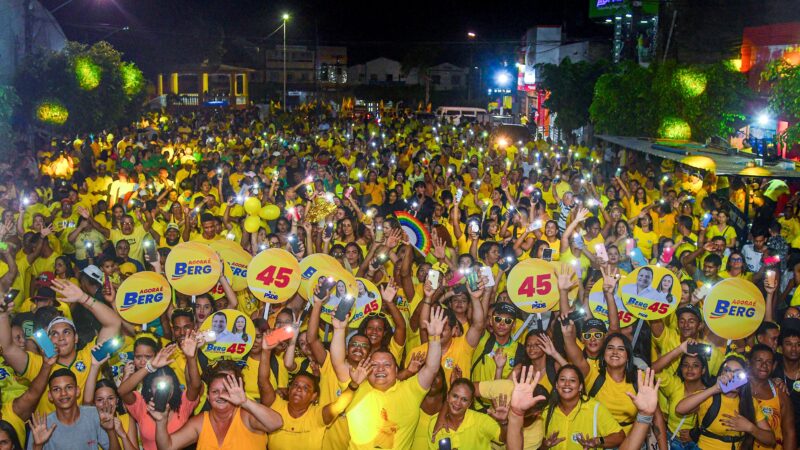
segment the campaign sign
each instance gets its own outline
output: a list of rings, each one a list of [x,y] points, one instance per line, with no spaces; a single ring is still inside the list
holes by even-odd
[[[590,291],[589,298],[589,305],[591,309],[591,314],[593,317],[603,321],[607,326],[609,325],[608,316],[608,309],[603,290],[603,280],[601,279],[595,282]],[[628,327],[636,322],[637,318],[627,311],[620,297],[614,292],[614,297],[618,312],[619,322],[621,328]]]
[[[301,283],[298,292],[300,296],[307,300],[309,299],[309,286],[313,284],[320,277],[317,273],[321,271],[332,272],[342,268],[341,264],[332,256],[322,253],[316,253],[308,256],[300,261],[300,269]]]
[[[681,289],[679,280],[672,272],[665,268],[652,265],[648,265],[636,269],[621,279],[619,283],[617,294],[622,301],[626,310],[638,318],[650,321],[660,319],[674,313],[680,303]]]
[[[754,333],[762,321],[766,310],[765,300],[759,289],[752,282],[739,278],[730,278],[721,281],[712,287],[710,292],[703,302],[703,316],[706,324],[712,332],[725,339],[742,339]]]
[[[231,285],[234,291],[242,291],[248,287],[247,280],[247,267],[253,257],[237,243],[226,239],[222,239],[210,242],[209,246],[217,252],[224,263],[230,271],[230,277],[227,269],[225,272],[226,277]]]
[[[217,283],[222,270],[222,264],[217,253],[206,244],[195,242],[184,242],[175,246],[168,255],[165,265],[165,273],[169,282],[177,291],[187,295],[198,295],[206,293],[212,289]]]
[[[122,282],[117,291],[115,300],[116,309],[122,318],[128,322],[135,324],[145,324],[155,320],[167,310],[171,300],[171,290],[168,282],[162,275],[151,271],[135,273]]]
[[[255,297],[266,303],[281,303],[292,297],[297,291],[300,284],[300,267],[295,257],[287,251],[279,248],[273,248],[262,251],[249,262],[247,269],[247,282],[250,290]]]
[[[208,317],[200,327],[198,331],[206,340],[201,350],[209,360],[226,359],[240,360],[247,355],[253,345],[256,335],[254,325],[250,318],[240,311],[231,309],[226,309],[217,312]]]
[[[507,291],[512,302],[521,310],[528,313],[542,313],[557,307],[559,300],[559,293],[555,269],[553,265],[546,261],[538,259],[526,259],[515,266],[508,275],[507,284]]]
[[[348,326],[351,328],[357,328],[367,315],[380,312],[382,305],[382,297],[378,288],[369,280],[362,278],[355,278],[357,290],[356,300],[351,309],[351,316]],[[331,318],[335,313],[342,298],[347,295],[346,284],[341,279],[331,291],[331,295],[328,300],[322,307],[320,318],[327,323],[331,323]]]

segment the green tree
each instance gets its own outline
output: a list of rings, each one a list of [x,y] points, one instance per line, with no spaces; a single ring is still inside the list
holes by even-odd
[[[15,108],[19,106],[20,101],[13,87],[5,85],[0,85],[0,155],[6,155],[12,150],[13,142],[13,132],[11,122]]]
[[[674,61],[645,68],[632,63],[621,65],[613,72],[605,74],[599,78],[595,86],[593,99],[590,109],[590,116],[598,131],[602,133],[630,136],[643,136],[703,140],[716,135],[726,137],[735,132],[735,124],[743,118],[742,112],[752,93],[748,88],[744,76],[725,63],[705,65],[678,65]]]
[[[770,110],[791,124],[784,133],[779,136],[780,140],[790,145],[800,143],[800,66],[794,66],[781,59],[771,62],[762,74],[762,79],[771,85],[768,103]]]
[[[550,94],[544,104],[545,107],[556,113],[555,125],[568,135],[571,131],[590,123],[589,108],[592,102],[594,87],[598,79],[607,69],[607,62],[588,63],[583,61],[573,64],[569,58],[564,58],[559,65],[549,64],[542,64],[537,67],[539,75],[538,84]]]
[[[81,132],[98,130],[125,123],[134,117],[144,97],[144,85],[141,73],[132,63],[123,63],[120,53],[107,43],[103,42],[88,46],[70,41],[63,51],[38,54],[27,60],[15,76],[15,85],[20,97],[23,116],[38,125],[44,125],[60,131]]]

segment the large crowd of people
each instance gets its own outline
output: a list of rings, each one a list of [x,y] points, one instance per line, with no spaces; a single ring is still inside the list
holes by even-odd
[[[406,112],[355,118],[319,102],[290,111],[206,110],[148,113],[129,127],[51,140],[0,164],[0,349],[0,450],[11,449],[421,449],[795,449],[800,413],[800,305],[800,220],[796,217],[799,196],[766,180],[727,177],[602,143],[569,145],[538,135],[516,143],[498,135],[492,124],[448,122]],[[183,242],[209,243],[231,240],[252,256],[271,248],[285,249],[299,261],[320,252],[332,256],[345,271],[376,285],[381,306],[352,323],[325,308],[340,287],[318,287],[269,305],[221,274],[216,288],[192,297],[173,289],[170,307],[158,318],[145,324],[124,321],[115,300],[118,287],[133,274],[149,271],[163,274],[170,251]],[[717,336],[706,323],[702,304],[716,284],[731,277],[751,281],[766,299],[764,319],[754,333],[739,340]],[[531,319],[507,288],[511,270],[528,259],[552,263],[560,299],[554,310]],[[626,327],[624,306],[613,300],[621,279],[643,265],[630,295],[647,295],[678,308],[667,316]],[[420,252],[397,220],[400,210],[413,215],[430,235],[430,251]],[[203,350],[214,338],[200,326],[208,322],[218,341],[249,348],[239,359],[209,358]],[[281,212],[273,219],[248,215],[243,204],[251,196]],[[597,316],[589,298],[595,285],[606,314]],[[666,268],[672,277],[653,286],[654,268]],[[673,280],[681,285],[679,298],[671,294]],[[253,337],[243,330],[252,321]],[[110,339],[121,344],[108,352]]]

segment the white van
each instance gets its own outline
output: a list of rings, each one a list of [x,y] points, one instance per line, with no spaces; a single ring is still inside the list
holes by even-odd
[[[459,125],[463,123],[484,123],[489,120],[489,117],[486,110],[481,108],[448,106],[444,106],[436,109],[436,115],[441,122],[446,122],[451,123],[454,125]]]

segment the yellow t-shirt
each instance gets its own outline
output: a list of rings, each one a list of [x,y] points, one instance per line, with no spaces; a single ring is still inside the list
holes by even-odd
[[[143,247],[142,243],[145,236],[148,234],[141,225],[135,225],[130,235],[124,235],[120,229],[110,229],[110,239],[116,247],[117,242],[124,239],[130,244],[129,258],[135,259],[141,263],[144,263],[143,254]]]
[[[577,443],[573,438],[578,432],[593,437],[606,436],[621,431],[622,429],[612,414],[602,403],[594,399],[581,402],[566,416],[557,405],[551,413],[546,408],[543,414],[543,420],[547,427],[545,431],[546,436],[557,432],[559,437],[565,439],[560,443],[550,450],[583,450],[583,446]],[[596,417],[597,436],[592,436]],[[548,424],[548,415],[552,417]]]
[[[10,424],[16,433],[22,447],[25,448],[26,442],[26,434],[25,423],[13,412],[13,401],[3,402],[2,408],[0,408],[0,414],[2,415],[2,419]]]
[[[282,416],[283,422],[281,428],[269,434],[269,448],[276,450],[292,450],[297,448],[300,443],[303,449],[316,450],[321,449],[326,427],[324,423],[322,413],[324,404],[311,405],[302,416],[295,418],[288,412],[288,402],[277,396],[270,408]]]
[[[400,381],[386,391],[380,391],[371,387],[368,383],[363,384],[358,390],[346,413],[351,438],[348,449],[352,450],[381,448],[388,449],[406,449],[410,447],[418,421],[421,403],[427,391],[421,387],[417,375],[406,380]]]
[[[605,374],[605,381],[595,397],[595,399],[607,407],[616,421],[627,433],[630,429],[635,421],[637,413],[637,409],[633,402],[628,399],[626,393],[631,392],[635,392],[633,385],[627,381],[617,382],[608,374]],[[600,374],[600,370],[590,365],[589,375],[586,378],[586,389],[588,393],[591,390],[594,383]]]
[[[693,429],[697,422],[697,418],[696,414],[690,414],[685,416],[677,414],[675,410],[678,403],[684,398],[692,393],[686,391],[683,383],[673,371],[667,370],[663,370],[657,375],[661,381],[660,392],[666,398],[668,411],[668,427],[670,435],[674,434],[680,430],[688,430]]]
[[[658,243],[659,235],[655,231],[645,232],[641,227],[635,226],[633,232],[633,236],[636,242],[637,246],[648,261],[653,258],[652,249]]]
[[[432,419],[436,415],[429,415],[422,410],[420,410],[419,419],[415,432],[412,445],[410,450],[427,450],[430,441],[430,437],[428,429]]]
[[[469,379],[472,362],[473,353],[475,349],[470,346],[465,336],[459,336],[457,337],[452,337],[447,351],[443,352],[441,359],[441,366],[445,373],[445,379],[448,385],[452,371],[457,366],[461,369],[463,377]],[[414,348],[408,353],[409,357],[406,362],[406,368],[410,359],[410,355],[420,352],[427,355],[428,344],[424,343]]]
[[[471,410],[467,410],[458,430],[450,430],[443,428],[439,431],[432,442],[428,438],[428,450],[439,450],[439,440],[445,438],[450,438],[452,448],[461,449],[473,448],[478,449],[489,449],[492,442],[499,442],[501,429],[498,423],[492,418],[486,414]],[[428,436],[432,436],[438,417],[438,413],[432,417],[428,426]]]
[[[719,229],[718,225],[714,224],[715,225],[710,225],[706,232],[706,238],[710,240],[715,237],[720,236],[724,237],[726,241],[726,245],[736,240],[737,236],[736,232],[733,226],[727,225],[723,229]]]
[[[721,395],[721,403],[719,411],[715,419],[708,428],[708,431],[722,436],[730,436],[734,437],[743,435],[743,433],[729,431],[727,426],[722,425],[721,421],[725,415],[735,415],[739,409],[739,397],[729,397],[725,395]],[[698,443],[699,448],[706,450],[731,450],[731,443],[726,443],[701,434]],[[705,414],[711,406],[713,397],[710,397],[700,404],[697,413],[698,420],[702,421]],[[755,411],[755,423],[765,419],[764,414],[753,398],[753,407]],[[740,446],[736,444],[736,449]]]
[[[57,363],[52,366],[51,373],[56,370],[62,368],[66,368],[70,370],[75,374],[77,381],[77,386],[82,387],[77,400],[79,405],[82,402],[83,388],[88,377],[92,359],[91,350],[97,342],[94,340],[77,352],[75,360],[68,366]],[[34,379],[41,369],[43,364],[43,356],[30,352],[26,352],[28,356],[28,361],[26,367],[21,376],[30,381]],[[55,406],[48,398],[47,391],[42,395],[37,408],[37,412],[47,414],[55,410]]]
[[[496,380],[480,382],[480,394],[482,398],[489,399],[495,399],[502,395],[510,397],[513,390],[513,382],[509,379]],[[539,448],[544,437],[544,423],[540,415],[530,426],[523,428],[524,450],[535,450]],[[552,391],[552,386],[547,376],[543,373],[539,383],[549,391]]]

